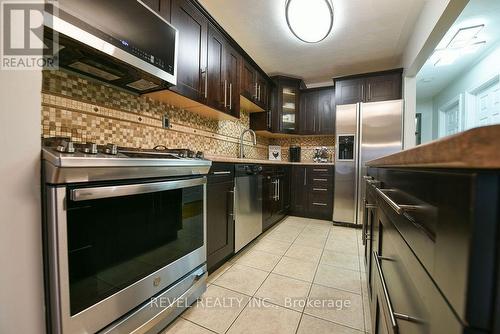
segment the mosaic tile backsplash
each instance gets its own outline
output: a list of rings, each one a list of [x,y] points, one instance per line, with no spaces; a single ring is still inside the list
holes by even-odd
[[[237,157],[239,150],[239,137],[242,131],[249,127],[249,114],[242,110],[240,120],[215,120],[145,97],[138,96],[62,71],[44,71],[42,90],[42,137],[63,136],[71,137],[76,142],[92,141],[98,144],[115,143],[120,146],[140,148],[150,148],[160,144],[172,148],[188,148],[209,154],[233,157]],[[268,145],[281,145],[283,160],[288,160],[288,146],[295,144],[302,146],[302,160],[312,161],[313,149],[318,146],[326,146],[333,150],[335,137],[307,137],[279,139],[271,139],[258,136],[256,146],[249,145],[244,149],[247,157],[257,159],[268,159]],[[162,126],[162,119],[165,114],[169,117],[171,127],[165,130]]]

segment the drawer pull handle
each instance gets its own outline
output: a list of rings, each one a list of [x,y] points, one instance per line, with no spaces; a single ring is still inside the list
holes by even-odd
[[[387,192],[396,191],[393,189],[382,189],[376,188],[377,193],[381,196],[384,200],[394,211],[400,215],[404,213],[406,211],[415,211],[419,209],[419,207],[414,205],[400,205],[394,202],[385,192]]]
[[[329,170],[327,169],[313,169],[314,172],[326,172]]]
[[[390,315],[391,325],[393,329],[397,329],[396,319],[412,322],[419,323],[423,323],[424,321],[418,318],[408,315],[396,312],[394,312],[389,296],[385,280],[380,264],[379,260],[387,260],[394,261],[394,259],[381,256],[379,256],[377,252],[373,250],[373,256],[375,261],[376,267],[382,287],[385,302],[388,308]],[[398,332],[395,330],[393,331],[396,333]]]
[[[385,280],[379,261],[379,256],[377,252],[373,250],[373,257],[376,265],[376,269],[379,277],[382,288],[383,296],[384,300],[389,312],[390,320],[391,324],[390,324],[393,329],[397,328],[396,318],[395,318],[393,309],[392,304],[390,300]],[[397,333],[396,329],[393,331]]]
[[[213,174],[216,175],[226,175],[231,174],[231,171],[214,171]]]
[[[321,178],[319,179],[317,178],[312,179],[315,181],[319,181],[326,182],[327,180],[328,179]]]
[[[327,189],[321,188],[313,188],[313,191],[327,191]]]
[[[327,206],[327,204],[325,203],[320,203],[314,202],[311,204],[318,206]]]

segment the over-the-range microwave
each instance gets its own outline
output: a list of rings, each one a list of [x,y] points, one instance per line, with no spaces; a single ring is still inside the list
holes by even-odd
[[[164,19],[139,0],[59,0],[52,6],[46,6],[44,37],[47,43],[56,44],[59,67],[108,83],[139,94],[163,89],[176,84],[178,31]]]

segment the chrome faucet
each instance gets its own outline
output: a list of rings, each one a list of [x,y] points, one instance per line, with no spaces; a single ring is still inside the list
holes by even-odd
[[[241,158],[245,158],[244,149],[244,136],[248,131],[253,137],[253,143],[254,147],[257,143],[256,142],[256,135],[254,131],[250,129],[247,129],[243,131],[240,137],[240,152],[239,157]]]

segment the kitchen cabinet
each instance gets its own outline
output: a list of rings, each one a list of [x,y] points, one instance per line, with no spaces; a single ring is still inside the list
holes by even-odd
[[[228,114],[239,117],[239,97],[240,55],[231,46],[222,34],[214,26],[209,26],[208,35],[208,42],[207,91],[207,104],[212,107]]]
[[[234,164],[214,163],[209,173],[207,183],[207,265],[209,272],[212,272],[229,257],[234,253]]]
[[[263,230],[267,230],[286,216],[290,208],[290,168],[287,166],[264,166],[263,171],[263,192],[262,196],[263,200]]]
[[[177,28],[179,32],[177,64],[177,85],[169,89],[191,99],[206,104],[207,94],[207,49],[208,21],[204,15],[188,0],[172,0],[172,9],[171,22],[173,26]],[[211,47],[217,47],[212,44]],[[213,92],[216,94],[221,92]]]
[[[402,69],[388,71],[364,74],[335,79],[335,84],[336,104],[339,105],[352,104],[360,102],[373,102],[402,99]]]
[[[268,105],[269,86],[267,78],[253,67],[247,60],[243,60],[241,67],[241,95],[261,108],[267,111]]]
[[[372,305],[372,319],[375,330],[379,321],[377,305],[383,303],[390,305],[394,315],[396,332],[403,333],[496,333],[500,328],[495,320],[500,311],[499,296],[494,294],[500,286],[495,276],[500,263],[497,245],[500,232],[498,221],[500,214],[499,182],[500,174],[494,171],[448,169],[401,168],[369,168],[366,194],[364,228],[366,247],[371,247],[371,252],[365,248],[365,262],[371,265],[367,269],[367,277]],[[385,306],[385,319],[391,318]],[[380,289],[381,282],[385,282],[385,289]],[[370,218],[366,219],[366,212],[371,212]]]
[[[169,22],[170,22],[171,16],[171,1],[173,0],[145,0],[142,2],[158,14],[163,18]]]
[[[299,133],[305,135],[334,134],[335,130],[335,101],[334,88],[329,88],[313,89],[301,91],[300,97],[299,124]]]
[[[299,114],[300,92],[301,87],[303,87],[303,82],[299,79],[288,78],[279,76],[273,78],[276,85],[276,92],[277,96],[276,101],[276,107],[272,116],[272,121],[276,126],[276,131],[282,133],[297,134],[299,130]]]
[[[329,165],[308,166],[292,165],[291,198],[291,213],[298,216],[318,219],[331,220],[333,213],[333,167]]]

